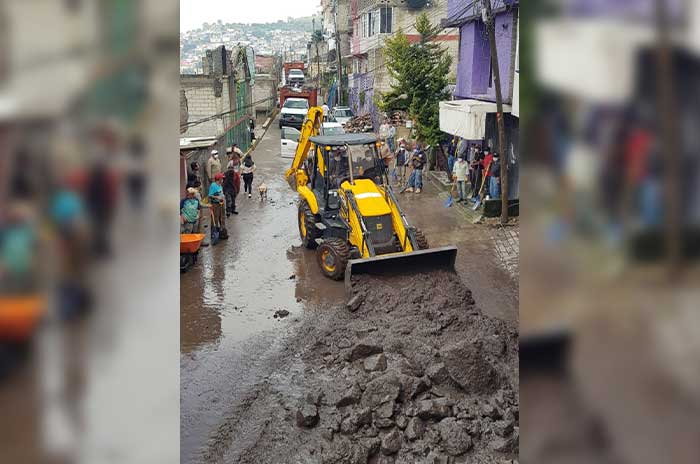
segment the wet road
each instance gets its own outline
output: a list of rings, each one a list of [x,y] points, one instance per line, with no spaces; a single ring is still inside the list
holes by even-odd
[[[200,252],[199,263],[181,277],[181,440],[182,462],[195,462],[208,438],[238,401],[242,401],[250,386],[268,373],[262,360],[267,353],[278,348],[279,341],[289,333],[288,327],[307,310],[318,310],[325,305],[341,302],[344,294],[343,284],[323,278],[316,264],[314,252],[301,249],[296,220],[296,196],[284,179],[284,171],[291,165],[291,160],[280,158],[280,132],[275,121],[252,155],[257,167],[253,184],[254,195],[250,200],[241,193],[237,199],[238,214],[226,220],[230,238]],[[256,188],[263,180],[268,188],[268,201],[261,201]],[[281,320],[272,317],[277,309],[287,309],[291,315]]]
[[[208,462],[207,455],[221,454],[221,436],[226,434],[226,418],[236,415],[237,408],[255,397],[254,385],[274,374],[266,360],[285,347],[284,339],[293,335],[297,324],[307,311],[321,311],[328,305],[342,303],[344,296],[343,284],[323,278],[316,263],[314,252],[300,248],[296,219],[296,196],[283,178],[292,160],[280,158],[280,133],[275,120],[253,154],[257,167],[251,200],[239,194],[237,204],[240,214],[227,219],[230,239],[202,250],[198,264],[181,277],[181,462]],[[457,270],[487,313],[513,320],[517,319],[517,289],[508,275],[497,263],[489,235],[481,227],[467,223],[457,212],[443,209],[436,187],[428,185],[422,195],[402,195],[400,199],[409,219],[424,230],[432,246],[455,244],[459,247]],[[256,190],[263,179],[268,188],[268,201],[261,201]],[[290,315],[281,321],[272,317],[277,309],[290,310]]]

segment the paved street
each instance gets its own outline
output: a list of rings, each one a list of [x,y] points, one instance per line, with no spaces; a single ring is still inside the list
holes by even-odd
[[[258,168],[255,175],[253,199],[238,196],[239,215],[230,217],[227,222],[230,239],[202,250],[198,264],[181,277],[181,462],[208,462],[236,447],[236,438],[232,437],[228,421],[256,397],[255,385],[275,374],[272,359],[285,348],[285,341],[292,337],[305,316],[343,302],[344,293],[342,283],[330,281],[321,275],[313,252],[300,248],[296,217],[296,194],[288,187],[283,175],[292,160],[279,158],[280,133],[275,120],[253,154]],[[485,313],[513,321],[517,319],[517,285],[500,259],[490,230],[482,225],[471,224],[454,208],[443,208],[444,192],[428,183],[423,194],[403,194],[400,200],[410,220],[423,229],[432,247],[454,243],[459,248],[457,271]],[[268,185],[268,202],[261,202],[257,194],[257,186],[262,179]],[[290,316],[281,320],[272,316],[278,309],[290,310]]]

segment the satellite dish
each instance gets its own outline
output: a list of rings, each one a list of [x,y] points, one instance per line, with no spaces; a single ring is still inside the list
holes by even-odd
[[[409,8],[418,9],[425,7],[428,2],[428,0],[406,0],[406,3]]]

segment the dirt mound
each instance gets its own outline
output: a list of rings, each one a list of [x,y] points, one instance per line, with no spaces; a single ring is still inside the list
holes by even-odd
[[[354,308],[338,307],[312,316],[305,322],[288,348],[288,355],[300,364],[284,388],[277,386],[277,394],[257,398],[267,402],[270,412],[253,447],[228,454],[226,462],[345,463],[462,463],[497,462],[517,456],[519,435],[518,370],[518,329],[503,321],[484,316],[475,304],[470,292],[453,272],[433,272],[401,277],[382,278],[359,276],[352,281],[353,291],[362,303],[353,302]],[[281,370],[291,363],[280,361]],[[232,450],[241,444],[231,443]],[[256,414],[266,409],[260,406]]]

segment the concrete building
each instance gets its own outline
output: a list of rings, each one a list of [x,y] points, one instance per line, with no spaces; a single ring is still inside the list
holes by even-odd
[[[502,96],[504,105],[505,147],[499,147],[496,114],[496,89],[494,79],[491,53],[487,30],[482,14],[482,5],[460,0],[449,0],[447,25],[459,27],[459,57],[457,65],[457,82],[453,95],[454,101],[440,103],[440,127],[444,132],[467,139],[474,145],[487,146],[508,157],[508,175],[509,197],[518,198],[519,140],[519,93],[517,87],[519,80],[519,64],[518,60],[519,40],[518,0],[505,0],[500,3],[493,2],[497,58],[500,74]]]
[[[252,52],[246,47],[240,47],[230,51],[222,45],[213,50],[208,50],[202,59],[204,74],[180,75],[180,87],[185,96],[181,101],[181,107],[186,106],[187,121],[185,131],[181,134],[183,138],[204,137],[217,137],[222,148],[236,142],[244,150],[251,144],[247,128],[247,122],[255,114],[252,106],[254,84],[253,75],[254,65],[249,62]]]
[[[348,79],[349,97],[350,106],[356,114],[371,114],[376,127],[379,117],[374,99],[381,97],[381,93],[389,91],[392,83],[386,67],[383,49],[385,40],[400,30],[407,35],[410,41],[419,41],[419,35],[415,28],[416,17],[424,12],[432,24],[439,25],[448,17],[448,0],[433,0],[429,2],[424,0],[407,1],[395,0],[350,0],[350,18],[353,23],[351,47],[350,71]],[[459,37],[454,28],[444,28],[435,40],[445,46],[453,58],[451,72],[452,80],[456,79],[456,58],[458,54]]]

